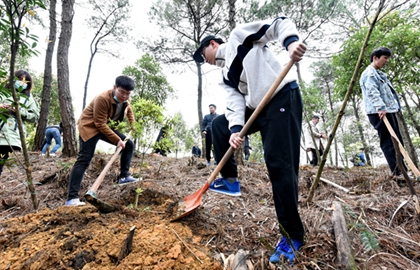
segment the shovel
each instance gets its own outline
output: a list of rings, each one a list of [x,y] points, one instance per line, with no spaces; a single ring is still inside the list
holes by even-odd
[[[417,179],[418,180],[420,181],[420,172],[415,165],[405,150],[398,137],[395,133],[392,127],[387,119],[386,114],[383,118],[383,120],[388,130],[391,135],[398,143],[399,148],[401,153],[407,162],[408,165],[413,172]]]
[[[234,150],[231,145],[228,150],[223,157],[202,188],[201,188],[192,194],[185,197],[178,203],[174,210],[176,217],[170,221],[175,221],[190,214],[201,205],[201,199],[203,195],[208,189],[210,185],[215,179],[218,174],[232,154]],[[291,59],[281,72],[277,78],[263,98],[246,123],[239,134],[240,139],[244,137],[254,121],[265,106],[268,103],[275,91],[294,64],[294,63]]]
[[[116,151],[111,158],[101,173],[84,196],[86,200],[87,201],[94,206],[102,213],[108,213],[113,212],[121,208],[118,206],[112,205],[98,199],[96,193],[99,187],[104,179],[106,174],[122,149],[122,147],[118,147]],[[130,137],[131,131],[126,137],[124,141],[125,143]]]

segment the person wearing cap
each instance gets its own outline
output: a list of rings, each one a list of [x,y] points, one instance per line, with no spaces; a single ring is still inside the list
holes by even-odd
[[[360,82],[364,103],[365,111],[372,126],[377,130],[380,141],[380,146],[388,164],[390,170],[393,175],[397,176],[401,175],[401,172],[397,165],[396,152],[392,141],[392,137],[382,118],[385,116],[392,127],[400,142],[403,143],[402,137],[400,132],[396,113],[397,114],[401,109],[400,101],[397,93],[391,83],[386,74],[380,70],[386,65],[391,57],[392,53],[390,49],[385,47],[380,47],[375,49],[374,49],[370,56],[370,64],[361,75]],[[407,170],[405,164],[403,164],[405,170]]]
[[[210,114],[205,115],[202,122],[201,129],[202,133],[205,137],[205,144],[206,148],[205,150],[207,163],[207,167],[211,165],[210,161],[213,142],[212,137],[212,123],[215,118],[219,116],[216,112],[216,105],[210,103],[209,108]],[[216,161],[215,164],[217,164]]]
[[[317,148],[321,157],[323,154],[323,149],[321,141],[321,138],[327,138],[324,132],[320,132],[317,126],[318,122],[319,124],[319,119],[320,119],[318,115],[313,115],[312,119],[309,123],[309,125],[306,125],[304,132],[305,136],[306,151],[312,153],[312,159],[309,163],[313,166],[317,166],[318,164],[318,157],[315,149]]]
[[[128,76],[122,75],[117,77],[113,88],[104,92],[95,97],[83,111],[77,123],[79,134],[80,150],[76,162],[71,170],[67,197],[66,206],[75,206],[86,205],[78,199],[78,195],[85,172],[93,157],[97,143],[101,140],[121,148],[120,169],[120,174],[118,178],[118,185],[123,185],[137,182],[139,180],[132,177],[129,172],[132,156],[134,152],[134,143],[130,140],[124,141],[126,136],[117,130],[109,127],[109,121],[121,122],[126,116],[130,125],[134,123],[135,119],[130,103],[130,97],[135,87],[135,81]]]
[[[225,43],[222,39],[214,36],[207,36],[201,42],[193,57],[197,63],[207,63],[220,67],[222,75],[221,85],[227,93],[226,107],[226,113],[214,119],[212,126],[215,159],[219,162],[230,147],[237,149],[245,140],[238,136],[244,125],[283,69],[282,65],[268,48],[268,42],[276,41],[289,51],[290,61],[300,62],[307,48],[299,40],[298,32],[294,23],[286,17],[279,17],[273,20],[268,20],[238,25],[230,34],[229,41]],[[279,263],[281,255],[292,264],[295,255],[294,250],[299,250],[303,244],[304,234],[304,229],[298,210],[298,179],[300,140],[302,117],[302,100],[300,90],[295,75],[288,74],[281,83],[269,101],[252,124],[247,135],[260,131],[262,139],[265,160],[273,190],[273,195],[278,221],[287,233],[290,241],[284,235],[276,248],[275,253],[269,258],[272,263]],[[236,163],[233,154],[220,171],[222,177],[214,181],[208,188],[212,191],[233,196],[241,196]]]

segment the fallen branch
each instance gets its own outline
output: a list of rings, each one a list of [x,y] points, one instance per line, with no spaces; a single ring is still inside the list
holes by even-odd
[[[198,257],[189,247],[180,237],[172,227],[171,229],[177,237],[185,246],[196,258],[202,265],[203,263]]]
[[[348,238],[347,226],[344,217],[341,205],[338,201],[334,201],[332,207],[334,210],[332,216],[332,221],[334,229],[335,239],[336,244],[337,248],[337,258],[338,264],[343,266],[345,270],[346,269],[357,269],[354,257],[352,253],[349,237]]]
[[[320,180],[335,187],[340,189],[346,192],[347,193],[349,193],[349,189],[343,187],[335,183],[324,178],[320,177]]]

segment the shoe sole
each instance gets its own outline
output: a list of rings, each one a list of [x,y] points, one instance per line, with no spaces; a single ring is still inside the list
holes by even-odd
[[[87,204],[84,203],[82,204],[72,205],[68,205],[66,204],[63,206],[72,207],[83,206]]]
[[[122,186],[130,184],[138,183],[140,181],[134,181],[136,182],[131,182],[120,184],[118,182],[118,186]]]
[[[237,193],[228,193],[223,191],[211,189],[208,189],[211,191],[222,194],[230,196],[232,196],[236,197],[241,196],[241,192]]]

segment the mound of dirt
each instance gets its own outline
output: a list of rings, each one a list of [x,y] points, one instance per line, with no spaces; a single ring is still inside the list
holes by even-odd
[[[333,212],[332,205],[334,201],[339,201],[343,209],[352,250],[358,269],[418,269],[420,265],[419,253],[420,241],[418,212],[405,181],[388,177],[387,168],[353,168],[349,170],[325,167],[321,177],[333,182],[345,189],[321,182],[311,203],[306,202],[318,168],[303,166],[300,172],[300,211],[306,232],[305,244],[299,253],[293,266],[269,264],[268,260],[280,236],[271,193],[271,185],[264,165],[251,163],[239,167],[242,197],[230,197],[208,192],[204,193],[201,206],[191,214],[175,222],[171,222],[179,201],[201,188],[215,167],[205,167],[204,160],[187,158],[177,159],[173,158],[149,156],[143,161],[137,156],[132,163],[133,174],[143,178],[140,183],[120,187],[115,182],[119,172],[119,161],[114,163],[97,193],[98,199],[109,204],[118,206],[119,210],[104,214],[90,204],[79,207],[63,207],[66,197],[69,173],[75,160],[66,158],[44,158],[34,153],[31,158],[33,180],[40,210],[35,211],[27,186],[25,170],[16,165],[5,170],[0,181],[1,206],[0,243],[0,269],[224,269],[228,269],[234,254],[244,253],[249,269],[341,269],[337,254],[337,247],[331,217]],[[111,156],[97,154],[85,175],[80,194],[81,199],[108,162]],[[130,230],[135,230],[131,243],[129,239]],[[414,181],[414,189],[418,193],[419,183]]]

